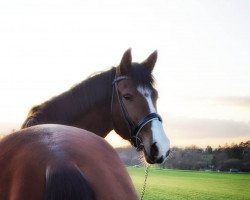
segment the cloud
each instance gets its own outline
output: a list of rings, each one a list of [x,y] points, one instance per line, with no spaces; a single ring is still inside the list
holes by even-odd
[[[250,96],[240,97],[234,96],[236,97],[228,97],[220,98],[222,99],[220,100],[226,104],[237,106],[238,106],[250,109]]]
[[[175,138],[182,139],[205,139],[207,138],[211,139],[226,138],[224,139],[231,138],[250,137],[250,122],[237,121],[229,120],[207,119],[184,118],[170,118],[168,121],[167,131],[172,134],[170,135]]]
[[[250,96],[223,96],[221,97],[204,97],[198,98],[198,100],[209,101],[212,103],[222,105],[228,106],[239,107],[243,108],[248,109],[250,110]]]

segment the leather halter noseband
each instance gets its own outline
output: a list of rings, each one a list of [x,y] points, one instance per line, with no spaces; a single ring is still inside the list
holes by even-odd
[[[113,112],[114,93],[116,93],[119,104],[122,112],[123,118],[124,118],[130,134],[130,140],[135,147],[139,150],[143,148],[143,143],[139,138],[139,135],[141,130],[145,125],[154,120],[158,120],[162,123],[162,119],[160,115],[156,113],[150,113],[141,119],[138,124],[135,124],[129,115],[122,99],[119,94],[117,86],[117,83],[122,80],[131,79],[127,76],[115,76],[115,77],[112,83],[112,88],[111,107],[111,116]],[[139,139],[139,143],[138,142]]]

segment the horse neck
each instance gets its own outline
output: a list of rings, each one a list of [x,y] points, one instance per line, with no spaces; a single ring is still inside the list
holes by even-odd
[[[113,128],[111,117],[110,102],[104,104],[94,107],[96,108],[87,113],[83,116],[69,125],[81,128],[87,130],[96,134],[102,137],[105,137]]]
[[[37,124],[51,123],[60,124],[78,127],[95,133],[100,136],[104,137],[113,129],[112,125],[111,112],[111,105],[112,83],[113,79],[115,75],[115,68],[112,69],[92,77],[75,86],[75,87],[68,91],[46,102],[35,108],[35,112],[30,115],[38,121]]]

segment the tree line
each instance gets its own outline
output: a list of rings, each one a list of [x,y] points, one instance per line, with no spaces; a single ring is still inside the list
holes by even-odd
[[[249,141],[238,143],[240,144],[235,144],[220,146],[213,149],[210,145],[205,148],[200,148],[194,145],[185,148],[175,147],[171,147],[171,154],[165,162],[159,166],[165,168],[177,169],[188,170],[203,170],[224,171],[228,171],[235,172],[239,171],[244,172],[250,172],[250,139]],[[143,154],[137,153],[135,149],[131,147],[126,147],[124,148],[118,148],[116,149],[121,159],[125,165],[143,165]]]

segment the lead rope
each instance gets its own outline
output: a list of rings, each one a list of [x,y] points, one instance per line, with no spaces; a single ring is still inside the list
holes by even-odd
[[[141,193],[141,197],[140,200],[144,200],[143,199],[145,193],[147,182],[148,175],[149,171],[149,167],[150,167],[148,164],[145,170],[145,176],[143,185]]]

